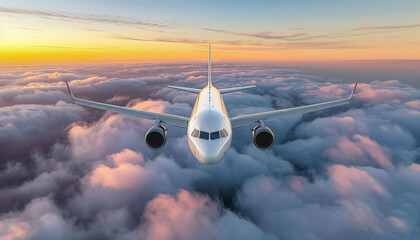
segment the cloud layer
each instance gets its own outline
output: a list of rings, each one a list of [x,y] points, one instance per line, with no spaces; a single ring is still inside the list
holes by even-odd
[[[185,94],[164,87],[169,84],[200,88],[206,84],[206,66],[198,64],[132,64],[98,65],[1,67],[0,110],[0,238],[7,239],[234,239],[415,239],[420,233],[419,183],[420,179],[419,150],[420,91],[393,79],[361,83],[351,105],[279,120],[267,123],[276,135],[275,145],[269,151],[260,151],[252,145],[250,126],[234,130],[232,147],[224,160],[215,166],[205,166],[196,161],[188,148],[184,129],[168,127],[168,144],[160,151],[149,150],[144,143],[144,135],[152,123],[145,120],[70,105],[63,80],[69,81],[78,97],[136,108],[189,116],[195,100],[195,94]],[[227,94],[224,98],[230,116],[309,104],[348,96],[353,83],[319,77],[295,68],[247,65],[215,64],[213,71],[214,84],[218,89],[256,83],[257,88],[246,92]]]

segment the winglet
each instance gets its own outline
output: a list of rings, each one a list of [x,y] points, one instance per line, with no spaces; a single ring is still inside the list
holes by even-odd
[[[75,98],[70,88],[67,80],[65,80],[65,82],[67,86],[67,88],[72,100],[73,100],[74,102]]]
[[[358,82],[358,80],[357,80],[352,91],[351,95],[349,97],[349,102],[351,102],[356,89]]]

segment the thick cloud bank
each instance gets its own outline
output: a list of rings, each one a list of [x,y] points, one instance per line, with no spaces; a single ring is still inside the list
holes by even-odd
[[[78,97],[141,109],[190,116],[196,96],[165,88],[168,84],[200,88],[206,84],[206,64],[140,64],[110,64],[94,65],[1,67],[0,89],[0,239],[271,239],[417,239],[420,234],[420,147],[420,91],[393,79],[386,81],[371,80],[360,83],[352,104],[323,111],[269,122],[269,126],[276,135],[275,145],[269,151],[260,151],[252,145],[250,126],[234,130],[232,147],[224,160],[215,166],[205,166],[196,161],[188,149],[185,129],[168,126],[168,143],[161,151],[151,151],[144,145],[144,135],[152,123],[146,120],[79,107],[70,103],[63,80],[69,81]],[[345,97],[350,93],[353,82],[344,82],[338,79],[326,79],[295,68],[270,66],[214,64],[213,74],[214,84],[218,89],[256,83],[257,89],[223,96],[230,116],[304,105]]]

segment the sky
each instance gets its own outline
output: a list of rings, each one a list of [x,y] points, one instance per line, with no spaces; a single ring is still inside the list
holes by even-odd
[[[152,1],[133,1],[129,0],[115,1],[54,1],[40,0],[35,2],[30,0],[4,0],[0,6],[0,63],[76,62],[97,61],[150,61],[154,60],[181,61],[203,61],[206,57],[207,44],[212,42],[214,51],[213,57],[215,61],[303,61],[381,59],[420,59],[420,22],[418,18],[420,4],[417,0],[394,1],[360,1],[311,1],[307,0],[297,1]]]

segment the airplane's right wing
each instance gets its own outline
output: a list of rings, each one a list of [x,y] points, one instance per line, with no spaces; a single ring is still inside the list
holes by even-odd
[[[148,111],[134,109],[102,103],[86,100],[80,99],[75,97],[72,92],[67,81],[66,80],[66,84],[70,95],[73,102],[77,104],[90,107],[99,109],[118,113],[122,114],[129,115],[145,119],[154,120],[159,120],[165,123],[176,126],[186,128],[188,124],[189,118],[186,117],[169,114],[152,112]]]
[[[234,117],[230,119],[233,128],[249,125],[256,123],[261,120],[262,121],[266,121],[273,120],[294,115],[306,113],[324,109],[328,108],[342,105],[350,103],[352,99],[357,86],[358,81],[356,81],[355,85],[352,92],[349,97],[343,99],[321,103],[304,106],[292,108],[271,111],[260,113],[245,115]]]

